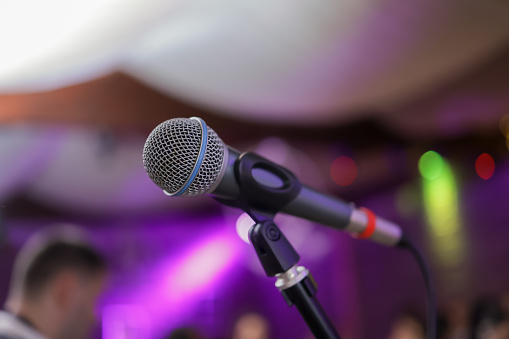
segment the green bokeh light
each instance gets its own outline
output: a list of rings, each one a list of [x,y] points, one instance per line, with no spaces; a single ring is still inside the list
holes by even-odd
[[[434,160],[425,159],[425,161],[435,162],[440,162],[440,170],[439,174],[435,176],[430,180],[423,173],[423,200],[434,248],[441,262],[446,265],[457,265],[464,259],[466,249],[465,236],[461,227],[462,222],[461,220],[457,184],[451,166],[435,152],[430,151],[435,154],[427,155]],[[436,174],[437,170],[434,166],[433,174]],[[436,156],[440,157],[440,160],[436,160]]]
[[[421,156],[418,163],[418,167],[421,174],[424,178],[430,180],[434,180],[439,177],[442,173],[444,169],[444,161],[440,154],[434,151],[428,151]]]

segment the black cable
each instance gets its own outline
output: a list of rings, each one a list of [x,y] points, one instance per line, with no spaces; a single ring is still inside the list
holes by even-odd
[[[407,237],[403,236],[398,246],[404,248],[408,249],[413,255],[417,262],[423,276],[425,284],[427,295],[427,302],[426,339],[436,339],[437,317],[437,308],[435,291],[433,282],[429,268],[422,254],[412,241]]]

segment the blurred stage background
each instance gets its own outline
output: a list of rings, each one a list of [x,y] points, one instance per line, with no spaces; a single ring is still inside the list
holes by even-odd
[[[457,0],[442,2],[387,0],[255,1],[251,0],[97,1],[5,1],[0,6],[0,299],[5,300],[12,262],[20,246],[32,232],[54,223],[74,223],[85,227],[112,263],[111,283],[99,306],[100,323],[93,337],[106,339],[161,338],[177,326],[196,326],[210,338],[229,338],[236,319],[245,312],[256,311],[270,320],[271,338],[311,338],[296,309],[288,308],[270,278],[265,277],[253,249],[238,237],[236,228],[241,212],[220,206],[208,197],[172,199],[164,195],[150,180],[142,167],[142,147],[149,132],[162,121],[176,117],[201,116],[229,146],[255,151],[291,169],[305,183],[367,208],[400,224],[426,253],[436,281],[440,311],[451,325],[483,298],[490,297],[500,302],[509,287],[509,214],[507,208],[509,184],[509,52],[509,4],[502,1]],[[319,283],[318,297],[344,338],[386,339],[396,318],[408,311],[424,315],[424,287],[416,264],[407,252],[349,238],[347,234],[283,215],[279,224]]]

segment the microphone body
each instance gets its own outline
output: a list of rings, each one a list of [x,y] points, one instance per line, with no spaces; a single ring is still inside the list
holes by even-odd
[[[172,119],[162,123],[154,129],[147,139],[143,154],[144,166],[150,178],[170,196],[190,196],[207,194],[224,201],[231,201],[241,198],[243,194],[235,173],[235,167],[242,153],[224,144],[214,131],[201,119],[193,117],[189,119],[180,118]],[[299,183],[300,189],[294,198],[282,206],[279,210],[284,213],[302,218],[331,227],[347,231],[357,238],[368,238],[376,242],[390,246],[399,246],[403,231],[396,225],[377,216],[367,209],[356,209],[353,203],[347,203],[335,197],[325,194],[305,185]],[[255,182],[255,188],[259,187],[278,190],[285,188],[284,178],[280,176],[277,168],[282,169],[292,175],[289,171],[261,157],[267,166],[253,166],[250,175]]]
[[[294,199],[281,209],[281,212],[308,220],[334,228],[350,232],[354,235],[363,233],[367,228],[369,220],[367,213],[361,210],[355,208],[354,203],[348,203],[340,199],[320,192],[315,189],[303,184],[300,192]],[[207,194],[226,200],[237,199],[241,193],[234,174],[234,166],[241,153],[233,148],[226,146],[223,175],[218,178],[217,184]],[[369,239],[382,244],[390,246],[394,246],[398,244],[402,236],[402,231],[397,225],[377,216],[375,227]],[[259,184],[274,187],[281,185],[280,179],[270,172],[259,169],[252,175]]]

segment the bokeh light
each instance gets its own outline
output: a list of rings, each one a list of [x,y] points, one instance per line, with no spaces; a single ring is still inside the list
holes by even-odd
[[[423,201],[430,232],[431,242],[435,253],[442,264],[448,266],[453,266],[458,264],[464,259],[466,251],[466,245],[465,234],[461,227],[461,220],[457,184],[452,170],[447,161],[434,152],[437,155],[428,155],[429,159],[426,160],[441,168],[437,176],[433,175],[433,180],[428,180],[423,174]],[[439,171],[435,169],[431,172],[434,174]]]
[[[493,159],[489,154],[485,153],[482,153],[477,159],[475,164],[475,168],[476,172],[482,179],[487,180],[493,176],[495,169],[495,163]]]
[[[357,166],[354,160],[347,156],[340,156],[334,160],[330,168],[330,174],[335,183],[341,186],[347,186],[352,184],[356,180],[358,172]]]
[[[439,177],[442,173],[444,169],[444,161],[440,154],[434,151],[428,151],[421,156],[418,163],[418,167],[421,174],[424,178],[429,180],[433,180]]]

